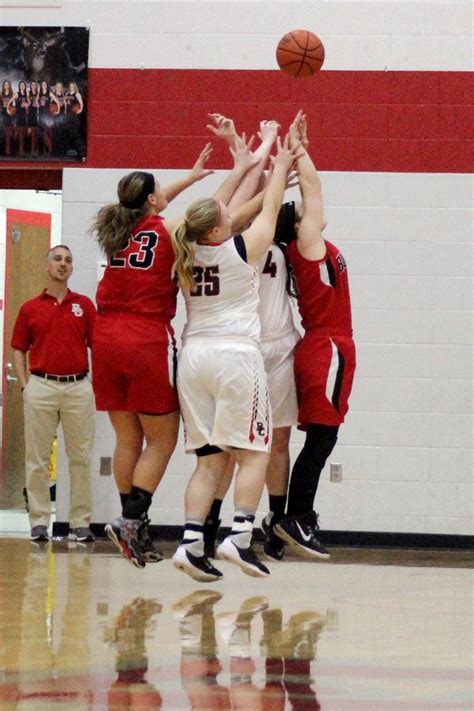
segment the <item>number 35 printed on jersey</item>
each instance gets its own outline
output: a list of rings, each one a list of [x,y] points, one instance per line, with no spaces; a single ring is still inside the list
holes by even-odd
[[[155,231],[143,231],[131,238],[131,241],[139,244],[139,250],[126,255],[126,253],[130,246],[130,241],[128,247],[118,252],[115,256],[109,258],[109,267],[122,268],[128,264],[129,267],[137,269],[149,269],[153,264],[155,256],[155,250],[158,244],[159,236]]]
[[[193,269],[193,274],[196,286],[190,293],[191,296],[216,296],[220,294],[219,265],[214,265],[206,267],[194,266]]]

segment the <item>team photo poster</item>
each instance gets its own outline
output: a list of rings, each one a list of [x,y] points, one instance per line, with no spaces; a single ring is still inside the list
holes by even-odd
[[[0,74],[1,92],[0,159],[4,161],[82,161],[86,160],[87,134],[87,81],[89,29],[80,27],[0,27]]]

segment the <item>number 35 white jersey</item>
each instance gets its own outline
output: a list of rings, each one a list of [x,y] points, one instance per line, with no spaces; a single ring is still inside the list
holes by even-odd
[[[258,269],[245,262],[245,244],[242,236],[238,235],[220,244],[201,245],[197,243],[194,247],[194,275],[196,286],[194,290],[184,294],[187,316],[187,322],[183,332],[183,343],[192,338],[214,338],[222,340],[246,341],[258,344],[260,336],[260,323],[258,312],[259,294],[258,290],[259,284]]]

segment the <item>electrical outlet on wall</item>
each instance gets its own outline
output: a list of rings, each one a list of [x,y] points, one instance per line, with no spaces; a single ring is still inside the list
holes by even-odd
[[[103,476],[111,476],[112,472],[112,458],[110,457],[101,457],[100,460],[100,475]]]
[[[330,482],[337,483],[342,482],[343,477],[342,470],[342,464],[338,463],[330,463]]]

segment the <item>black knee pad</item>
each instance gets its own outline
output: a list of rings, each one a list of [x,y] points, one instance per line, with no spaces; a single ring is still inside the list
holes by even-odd
[[[221,453],[223,450],[217,446],[209,445],[211,444],[207,444],[195,450],[196,457],[200,457],[207,456],[214,454]]]

